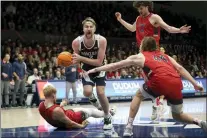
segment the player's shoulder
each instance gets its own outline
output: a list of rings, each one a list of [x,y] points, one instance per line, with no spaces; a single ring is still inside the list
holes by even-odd
[[[79,45],[79,43],[82,39],[82,36],[80,36],[76,37],[72,42],[73,47],[75,45]]]
[[[158,14],[154,14],[154,13],[150,16],[153,18],[161,18]]]
[[[60,107],[58,106],[54,108],[53,113],[57,113],[58,114],[63,112],[63,109]]]
[[[96,39],[101,43],[105,43],[107,40],[105,37],[99,34],[96,34]]]

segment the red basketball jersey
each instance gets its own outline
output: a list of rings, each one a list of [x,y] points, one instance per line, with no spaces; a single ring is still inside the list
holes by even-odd
[[[174,67],[170,61],[167,55],[166,55],[159,51],[155,51],[153,52],[142,52],[142,53],[145,57],[145,61],[143,70],[148,78],[149,82],[148,81],[149,85],[152,85],[152,83],[165,83],[162,81],[174,78],[180,78],[180,75],[179,75]]]
[[[157,28],[152,25],[149,20],[149,19],[153,14],[154,13],[150,13],[149,15],[145,17],[141,16],[137,17],[136,24],[136,39],[139,47],[143,38],[149,36],[154,37],[158,46],[159,46],[160,34],[160,27],[157,27]]]
[[[59,121],[55,120],[52,118],[53,112],[53,111],[56,107],[60,107],[64,112],[67,117],[71,120],[77,123],[81,124],[83,120],[82,119],[82,113],[80,112],[75,112],[72,110],[65,110],[61,107],[59,105],[55,104],[50,107],[46,109],[45,104],[44,106],[44,102],[41,102],[39,105],[39,112],[44,119],[50,124],[55,127],[61,127],[65,128],[66,126],[64,125],[66,124]]]

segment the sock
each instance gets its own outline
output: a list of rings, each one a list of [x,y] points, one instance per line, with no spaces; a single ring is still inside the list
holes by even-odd
[[[109,113],[107,114],[106,115],[105,113],[104,118],[110,118],[111,116],[111,114]]]
[[[197,125],[201,127],[201,120],[200,120],[196,118],[193,119],[193,124]]]
[[[134,119],[134,118],[129,117],[128,120],[127,127],[132,127]]]

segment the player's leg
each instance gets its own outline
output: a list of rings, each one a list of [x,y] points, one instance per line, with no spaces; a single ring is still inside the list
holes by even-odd
[[[124,131],[123,137],[124,136],[132,136],[133,134],[132,129],[133,131],[133,124],[134,118],[135,118],[137,113],[139,109],[139,107],[141,103],[141,102],[143,99],[142,92],[141,94],[140,90],[138,90],[135,96],[134,96],[132,101],[130,105],[130,108],[128,120],[126,128]]]
[[[67,81],[66,82],[66,99],[65,99],[68,104],[69,101],[69,95],[71,87],[71,83]]]
[[[86,119],[90,117],[99,118],[104,117],[104,112],[97,109],[91,108],[73,108],[73,111],[78,112],[79,112],[81,111],[85,113]]]
[[[83,78],[82,77],[82,82],[84,91],[83,92],[84,96],[89,98],[89,102],[98,109],[101,110],[102,107],[101,106],[99,102],[93,93],[93,91],[94,83],[90,82],[88,82]]]
[[[206,121],[203,121],[196,118],[194,118],[191,116],[185,113],[183,113],[183,103],[177,104],[173,103],[175,104],[173,104],[169,102],[168,104],[169,104],[171,108],[172,116],[175,120],[185,123],[190,124],[194,124],[200,126],[203,130],[207,132],[207,125]]]
[[[76,82],[73,82],[72,84],[71,82],[73,94],[73,102],[76,103],[77,103],[77,95]]]
[[[153,112],[152,110],[151,120],[153,120],[153,121],[158,119],[159,117],[163,115],[166,110],[165,111],[164,102],[164,97],[166,96],[163,95],[158,97],[153,101],[154,105],[152,106]]]
[[[133,122],[136,115],[139,109],[141,102],[144,98],[149,98],[153,100],[156,98],[147,91],[151,91],[149,90],[151,89],[147,88],[146,84],[143,84],[141,88],[138,90],[131,103],[130,106],[129,116],[126,128],[124,131],[123,137],[124,136],[132,136],[133,134],[132,129],[133,131]]]
[[[112,126],[111,115],[109,111],[109,103],[108,99],[105,94],[105,85],[106,85],[105,81],[105,77],[100,77],[102,78],[96,78],[95,83],[96,81],[96,89],[98,98],[100,102],[102,108],[104,112],[104,125],[103,129],[112,129]]]

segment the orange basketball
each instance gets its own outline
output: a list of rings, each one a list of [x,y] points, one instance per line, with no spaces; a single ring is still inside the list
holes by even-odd
[[[72,54],[68,52],[63,52],[59,54],[57,60],[58,65],[61,66],[67,67],[71,65],[72,63]]]

